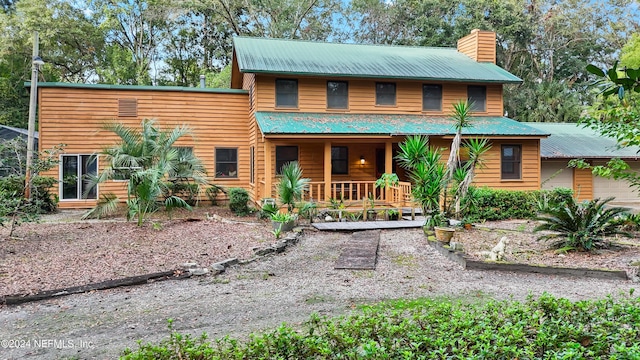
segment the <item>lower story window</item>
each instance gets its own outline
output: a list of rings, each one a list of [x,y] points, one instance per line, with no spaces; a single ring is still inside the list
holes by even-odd
[[[276,146],[276,159],[275,163],[276,169],[276,173],[278,176],[281,172],[282,166],[287,163],[295,161],[298,161],[298,146]]]
[[[348,147],[344,146],[333,146],[331,149],[331,164],[332,174],[344,174],[342,175],[348,174]]]
[[[255,183],[255,149],[252,145],[250,148],[250,183]]]
[[[238,178],[238,156],[236,148],[215,148],[215,168],[216,178]]]
[[[91,199],[97,199],[97,191],[95,182],[91,180],[97,176],[97,156],[93,155],[62,155],[61,168],[61,176],[62,180],[61,193],[61,199],[66,200]]]
[[[515,179],[517,180],[521,179],[521,162],[522,160],[521,145],[501,145],[501,178],[504,179],[511,180]]]

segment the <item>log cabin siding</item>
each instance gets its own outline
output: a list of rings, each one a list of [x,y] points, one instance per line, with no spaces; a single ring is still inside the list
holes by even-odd
[[[410,114],[443,115],[447,116],[452,113],[454,104],[458,101],[467,99],[467,84],[461,83],[443,83],[415,81],[403,81],[383,80],[396,83],[396,105],[390,106],[376,105],[375,86],[376,80],[336,78],[287,77],[298,80],[298,108],[279,108],[275,106],[275,78],[285,78],[266,75],[256,75],[256,111],[319,112],[352,113]],[[347,110],[327,109],[326,84],[328,80],[348,81],[349,85],[349,95],[348,106]],[[443,85],[442,111],[422,111],[422,85],[427,83]],[[487,84],[487,104],[485,112],[477,112],[477,116],[503,116],[503,97],[501,84]]]
[[[88,89],[56,87],[39,87],[40,120],[39,125],[41,149],[47,149],[62,143],[67,144],[63,152],[67,154],[90,154],[99,153],[102,148],[116,143],[118,139],[115,134],[103,129],[103,124],[111,122],[120,122],[128,126],[139,128],[142,119],[153,117],[162,128],[172,128],[176,126],[186,124],[192,129],[192,136],[185,136],[176,143],[177,146],[193,146],[195,155],[202,160],[208,172],[208,178],[213,183],[227,187],[234,186],[246,187],[249,182],[249,103],[247,94],[211,93],[138,90]],[[238,179],[214,179],[215,165],[214,153],[216,147],[238,148]],[[137,98],[137,117],[118,117],[118,102],[120,98]],[[122,199],[126,194],[126,182],[111,182],[100,184],[98,196],[112,191]],[[63,208],[94,206],[95,201],[87,200],[75,201],[61,200],[59,206]],[[59,168],[57,167],[43,175],[59,178]],[[99,156],[99,172],[107,165]],[[56,187],[54,193],[60,193]]]
[[[539,139],[516,139],[512,140],[494,139],[491,142],[492,147],[484,157],[484,167],[477,170],[473,185],[479,187],[486,186],[499,189],[522,190],[536,190],[540,188],[540,172]],[[346,142],[335,139],[330,141],[332,146],[347,146],[349,155],[349,174],[345,175],[332,174],[331,181],[373,181],[377,179],[376,166],[376,150],[384,150],[385,146],[384,140],[371,139],[367,140],[362,139]],[[271,164],[275,164],[275,150],[276,146],[298,145],[298,160],[305,176],[315,182],[324,181],[324,144],[322,140],[279,139],[271,141]],[[501,144],[522,145],[522,177],[518,180],[501,180]],[[430,137],[430,145],[443,150],[442,161],[447,162],[451,143],[451,138]],[[276,196],[275,187],[279,177],[272,175],[272,196]],[[399,137],[393,137],[393,143],[403,142],[404,138]],[[366,164],[361,164],[359,156],[364,156]],[[405,176],[403,171],[399,171],[401,177]],[[272,174],[276,174],[273,168]]]
[[[499,189],[522,190],[536,190],[540,188],[540,152],[538,139],[524,139],[520,140],[515,139],[511,140],[495,140],[491,141],[492,147],[485,156],[484,167],[478,170],[474,181],[475,186],[486,186]],[[510,145],[521,145],[522,152],[521,165],[521,179],[515,180],[503,180],[501,177],[501,144]]]
[[[466,55],[479,62],[489,62],[496,63],[496,34],[493,32],[473,29],[470,34],[458,40],[457,45],[458,51]]]
[[[573,188],[575,196],[578,201],[591,200],[593,199],[593,175],[590,169],[585,169],[573,168]]]

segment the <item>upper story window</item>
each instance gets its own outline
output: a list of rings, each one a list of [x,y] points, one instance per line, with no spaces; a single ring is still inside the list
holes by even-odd
[[[396,105],[396,84],[387,82],[376,82],[376,105]]]
[[[279,175],[281,172],[282,166],[287,163],[295,161],[298,161],[298,146],[276,146],[276,157],[275,161],[276,169],[276,175]]]
[[[442,111],[442,86],[433,84],[423,84],[423,111]]]
[[[501,178],[504,180],[517,180],[521,179],[521,166],[522,158],[521,145],[501,145]]]
[[[276,107],[294,108],[298,108],[298,81],[294,79],[276,79],[275,85],[276,87]]]
[[[332,109],[348,109],[348,82],[344,81],[327,81],[327,108]]]
[[[486,86],[468,86],[467,90],[468,94],[468,101],[470,105],[470,111],[486,112]]]

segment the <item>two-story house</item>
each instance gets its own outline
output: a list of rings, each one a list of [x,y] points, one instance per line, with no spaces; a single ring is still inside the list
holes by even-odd
[[[546,133],[503,116],[503,85],[522,81],[495,64],[495,33],[476,30],[459,41],[457,48],[442,48],[341,44],[239,37],[234,39],[231,89],[125,86],[43,83],[39,84],[40,134],[42,149],[61,143],[67,144],[57,175],[60,179],[60,207],[91,207],[103,191],[125,194],[125,183],[115,182],[104,184],[95,192],[86,194],[81,181],[64,181],[99,171],[106,164],[91,162],[91,156],[118,139],[101,128],[105,122],[116,121],[137,127],[143,118],[155,118],[164,126],[186,124],[193,129],[193,137],[182,139],[179,145],[190,147],[203,160],[213,184],[248,188],[254,201],[275,196],[274,188],[281,166],[288,161],[299,161],[306,177],[312,181],[308,197],[321,201],[341,197],[356,201],[374,192],[373,183],[382,173],[401,172],[393,160],[398,145],[407,135],[420,134],[429,136],[431,145],[448,149],[454,132],[450,116],[455,102],[468,99],[473,105],[473,126],[464,130],[464,136],[481,136],[491,139],[492,149],[485,156],[485,166],[476,176],[475,185],[524,190],[540,189],[540,140]],[[410,185],[403,182],[399,191],[406,196]]]

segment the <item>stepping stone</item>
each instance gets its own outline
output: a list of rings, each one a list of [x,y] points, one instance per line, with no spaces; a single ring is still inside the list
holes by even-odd
[[[374,230],[372,231],[363,231],[353,233],[350,240],[345,245],[342,252],[335,265],[334,269],[375,270],[377,259],[377,254],[380,237],[380,230]]]

